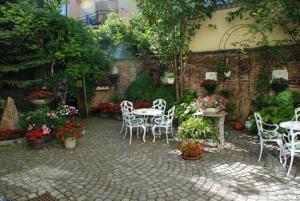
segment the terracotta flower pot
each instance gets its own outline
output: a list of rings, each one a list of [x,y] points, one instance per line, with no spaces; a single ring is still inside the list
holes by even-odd
[[[242,130],[243,129],[243,125],[242,122],[238,121],[237,120],[234,124],[234,129],[237,130]]]
[[[28,143],[31,148],[35,150],[41,149],[43,148],[45,143],[45,139],[43,138],[44,139],[39,139],[32,141],[33,140],[28,140]]]
[[[187,156],[182,154],[182,156],[181,154],[182,159],[187,160],[196,160],[202,157],[200,156],[202,155],[194,156]]]

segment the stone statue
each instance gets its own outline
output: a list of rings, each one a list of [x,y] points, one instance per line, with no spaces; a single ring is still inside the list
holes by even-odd
[[[10,97],[8,97],[4,108],[2,118],[0,124],[0,131],[3,131],[8,129],[13,130],[17,130],[20,128],[19,125],[19,117],[17,109],[13,99]]]

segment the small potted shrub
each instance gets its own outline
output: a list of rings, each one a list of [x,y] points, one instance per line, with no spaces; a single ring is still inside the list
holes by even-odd
[[[31,148],[34,149],[39,149],[43,148],[45,140],[45,136],[49,134],[51,130],[46,126],[41,127],[43,128],[29,128],[25,135]]]
[[[72,119],[74,120],[76,115],[78,115],[78,111],[75,107],[67,105],[61,105],[63,106],[59,106],[56,111],[57,116],[63,118]]]
[[[167,84],[174,84],[175,80],[175,73],[173,72],[166,71],[164,74],[163,78]]]
[[[202,157],[205,151],[203,144],[197,142],[193,140],[184,140],[184,141],[180,143],[177,145],[177,149],[181,152],[181,156],[183,159],[190,160],[194,160],[198,159]]]
[[[80,139],[82,134],[82,130],[84,127],[85,126],[81,123],[73,121],[68,121],[65,126],[59,128],[57,133],[56,131],[56,134],[57,138],[64,143],[65,148],[70,149],[71,149],[75,148],[77,143],[77,139]]]
[[[206,89],[209,95],[213,94],[217,87],[217,81],[215,80],[206,80],[200,85]]]
[[[277,93],[279,93],[288,89],[288,80],[287,80],[283,78],[272,78],[271,82],[270,83],[273,90]]]
[[[193,117],[185,121],[180,124],[178,133],[177,135],[180,140],[192,139],[196,139],[199,143],[206,143],[209,141],[218,142],[218,132],[214,125],[211,121]]]

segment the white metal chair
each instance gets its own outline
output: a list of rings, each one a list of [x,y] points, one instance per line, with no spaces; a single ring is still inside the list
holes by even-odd
[[[258,131],[258,135],[260,139],[260,154],[258,159],[258,163],[260,160],[262,155],[264,144],[264,142],[275,142],[278,144],[279,148],[280,151],[279,156],[280,163],[282,163],[283,149],[283,144],[282,135],[278,132],[279,126],[276,124],[268,124],[262,121],[261,115],[258,113],[254,113],[255,118]],[[265,127],[272,127],[275,129],[265,129]]]
[[[150,108],[155,109],[161,110],[164,114],[165,113],[166,105],[166,101],[162,99],[156,99],[158,100],[154,100],[153,103],[152,107]]]
[[[155,142],[155,136],[158,135],[162,136],[161,135],[161,129],[164,128],[166,136],[167,144],[169,144],[169,140],[168,137],[169,131],[170,131],[174,139],[174,137],[172,123],[173,123],[173,119],[175,110],[175,106],[172,107],[172,108],[168,110],[168,114],[166,115],[164,115],[160,118],[158,118],[154,119],[154,127],[153,125],[152,130],[153,138],[154,136],[153,142]],[[158,134],[154,131],[158,128],[159,128],[159,134]]]
[[[296,108],[295,109],[295,114],[292,120],[295,121],[300,121],[300,107]]]
[[[132,136],[133,129],[136,128],[137,136],[138,137],[139,128],[142,128],[143,130],[143,140],[145,143],[146,127],[144,124],[144,123],[143,119],[135,117],[130,110],[125,109],[122,111],[124,115],[125,127],[126,127],[125,134],[123,138],[123,141],[126,137],[127,133],[127,128],[129,128],[129,132],[130,136],[129,144],[131,144]]]
[[[152,104],[152,108],[151,106],[152,109],[157,109],[162,111],[162,114],[165,114],[166,106],[167,104],[165,100],[161,99],[156,99],[158,100],[154,100]],[[155,119],[158,118],[162,117],[160,116],[155,116],[157,117],[152,117],[150,120],[153,125]]]
[[[129,110],[127,111],[132,111],[134,110],[133,103],[129,101],[125,101],[127,100],[124,101],[123,100],[120,104],[122,115],[122,127],[120,131],[120,135],[121,134],[125,126],[125,120],[124,113],[125,115],[124,111]]]
[[[287,174],[287,176],[289,176],[293,162],[295,154],[298,153],[300,153],[300,142],[298,139],[300,135],[300,131],[298,130],[294,130],[293,128],[289,130],[288,136],[285,138],[289,140],[285,142],[284,147],[284,152],[285,160],[284,165],[285,167],[287,163],[287,159],[286,155],[287,153],[290,154],[291,159],[290,160],[289,168]]]

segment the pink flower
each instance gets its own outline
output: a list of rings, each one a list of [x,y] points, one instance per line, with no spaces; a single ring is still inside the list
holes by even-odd
[[[52,130],[45,125],[42,126],[43,134],[49,134],[51,131]]]

